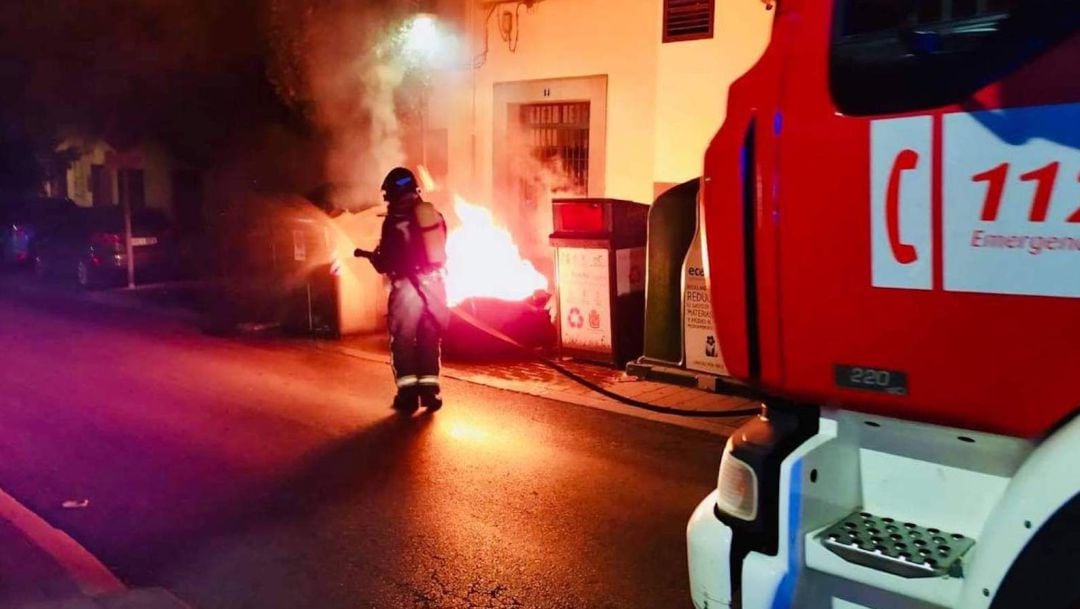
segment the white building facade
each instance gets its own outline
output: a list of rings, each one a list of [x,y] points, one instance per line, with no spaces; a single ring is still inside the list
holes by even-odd
[[[496,209],[510,200],[530,197],[528,182],[540,171],[542,183],[569,194],[624,199],[647,203],[669,186],[700,176],[704,150],[724,118],[728,86],[755,62],[767,44],[772,16],[758,0],[542,0],[530,2],[494,2],[471,0],[458,12],[472,66],[446,72],[432,96],[428,149],[445,153],[445,175],[452,186],[481,201],[498,201]]]

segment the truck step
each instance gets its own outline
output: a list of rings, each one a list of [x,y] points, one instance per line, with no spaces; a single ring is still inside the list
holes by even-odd
[[[962,577],[961,558],[974,544],[975,540],[960,534],[856,510],[821,533],[820,541],[829,550],[849,562],[908,578],[937,577],[941,576]]]

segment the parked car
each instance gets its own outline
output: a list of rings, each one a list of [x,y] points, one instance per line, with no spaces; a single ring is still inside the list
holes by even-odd
[[[50,232],[76,212],[77,207],[71,199],[61,198],[28,197],[8,199],[0,201],[0,264],[6,266],[31,264],[35,256],[35,241],[37,235]]]
[[[40,237],[36,248],[35,269],[38,275],[73,279],[85,288],[94,289],[125,284],[127,275],[127,266],[124,218],[120,207],[80,209],[52,231]],[[172,278],[177,275],[178,261],[176,242],[172,225],[161,212],[154,210],[142,210],[134,213],[132,220],[132,241],[136,281],[142,282]]]

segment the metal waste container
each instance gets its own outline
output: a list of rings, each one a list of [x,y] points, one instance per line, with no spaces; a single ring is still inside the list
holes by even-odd
[[[275,233],[272,245],[277,261],[277,268],[284,299],[282,326],[287,332],[304,335],[335,337],[339,336],[336,279],[332,272],[332,262],[334,250],[329,231],[318,221],[303,217],[291,217],[283,220]]]
[[[555,249],[555,264],[558,322],[558,348],[563,355],[620,366],[640,355],[642,351],[645,299],[645,249],[647,241],[648,205],[615,199],[580,198],[553,200],[554,231],[549,241]]]
[[[256,328],[279,328],[290,333],[327,337],[336,337],[340,330],[338,310],[338,278],[333,275],[334,245],[322,212],[303,200],[269,200],[261,208],[229,218],[221,225],[220,281],[208,329],[217,333]]]

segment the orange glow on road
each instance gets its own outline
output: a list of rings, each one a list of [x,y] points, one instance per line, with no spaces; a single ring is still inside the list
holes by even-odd
[[[449,305],[454,306],[471,297],[485,297],[511,301],[527,299],[539,290],[547,290],[549,286],[547,278],[522,256],[509,231],[496,223],[491,211],[479,205],[470,203],[455,194],[453,207],[461,224],[450,230],[447,243],[446,285]]]
[[[456,440],[463,441],[478,442],[482,443],[488,441],[490,437],[490,433],[485,429],[470,423],[459,421],[453,421],[446,429],[446,434],[450,437]]]

